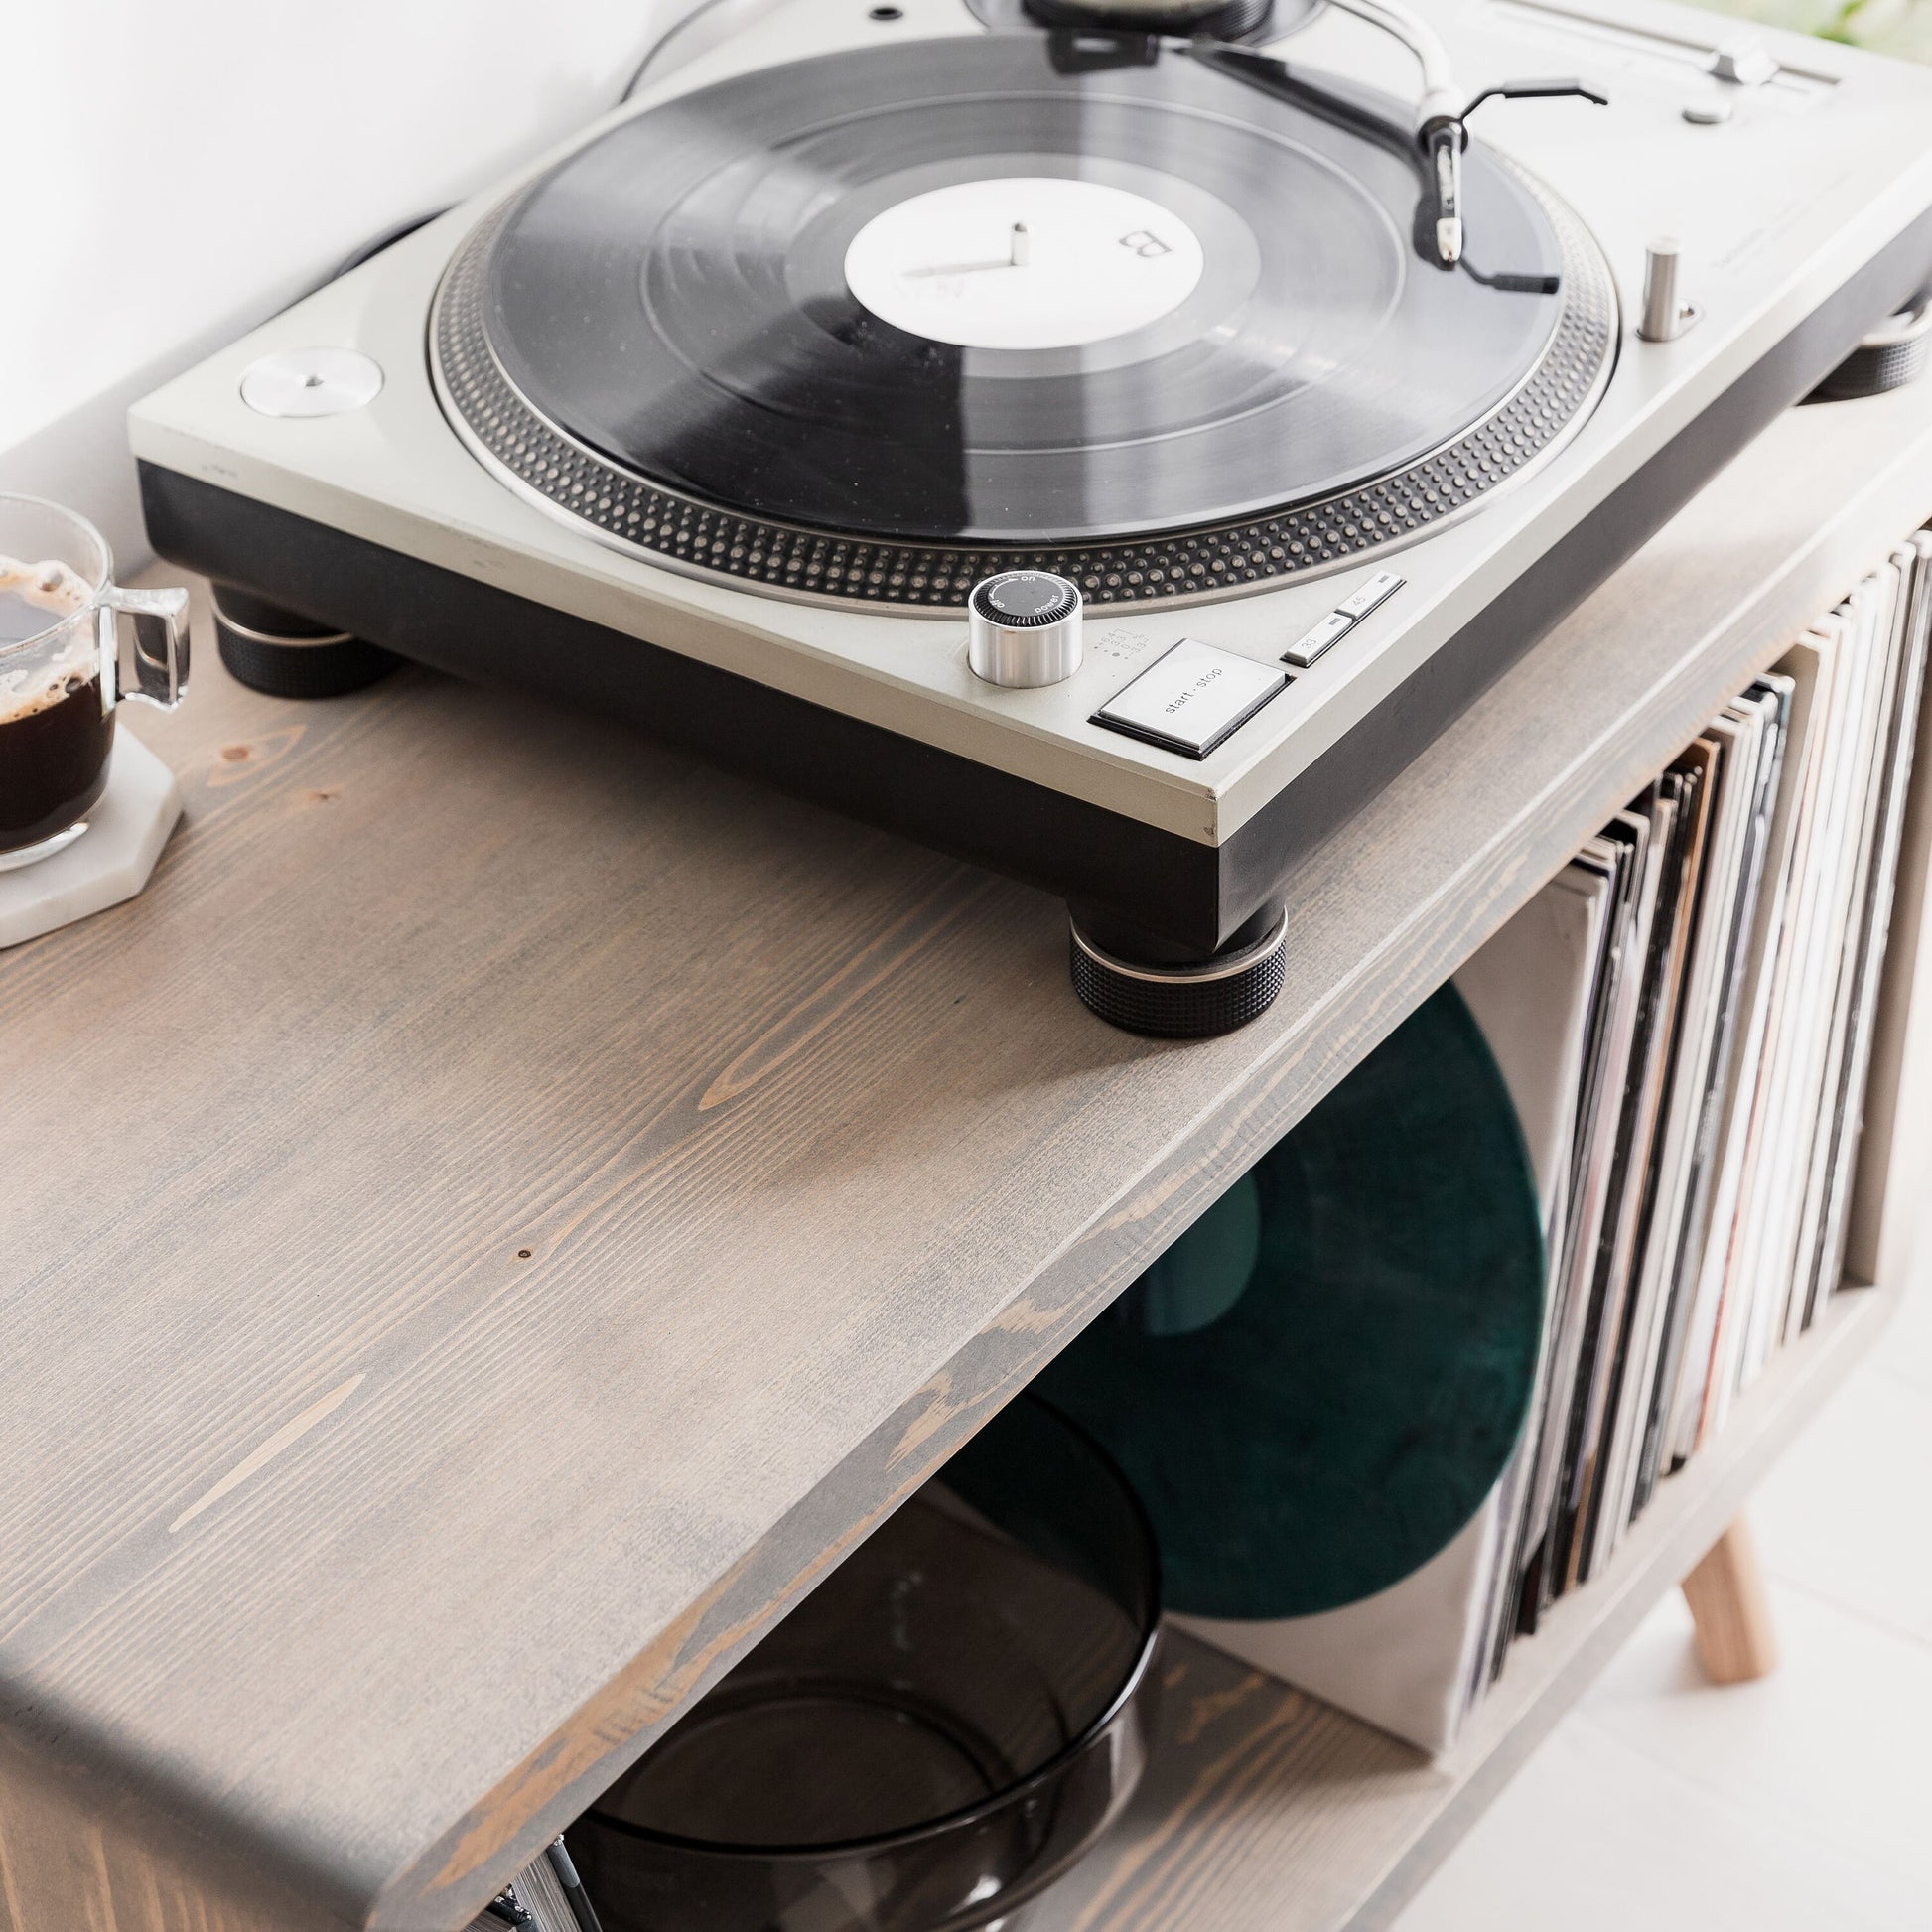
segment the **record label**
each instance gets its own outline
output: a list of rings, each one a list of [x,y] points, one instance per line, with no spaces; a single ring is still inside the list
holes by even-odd
[[[1200,282],[1205,260],[1199,238],[1177,214],[1146,198],[1101,182],[1061,177],[1009,177],[952,184],[903,200],[873,217],[855,235],[845,256],[845,278],[854,297],[881,320],[925,340],[982,349],[1036,350],[1083,346],[1144,328],[1178,309]]]

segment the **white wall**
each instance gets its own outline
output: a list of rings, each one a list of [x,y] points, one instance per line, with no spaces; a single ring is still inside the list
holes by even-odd
[[[0,117],[0,188],[7,204],[8,271],[0,276],[0,487],[56,496],[100,521],[126,570],[145,556],[122,419],[128,402],[280,307],[374,232],[485,185],[495,173],[612,105],[655,31],[688,9],[688,0],[6,0],[7,105]]]

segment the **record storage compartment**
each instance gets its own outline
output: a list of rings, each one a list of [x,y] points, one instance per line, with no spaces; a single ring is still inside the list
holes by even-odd
[[[1806,1307],[1802,1260],[1783,1347],[1773,1346],[1746,1388],[1725,1391],[1721,1424],[1657,1488],[1604,1562],[1543,1610],[1540,1628],[1510,1644],[1455,1743],[1433,1760],[1196,1639],[1171,1633],[1170,1702],[1152,1768],[1127,1822],[1046,1898],[1040,1932],[1246,1926],[1383,1926],[1652,1607],[1732,1522],[1770,1461],[1879,1335],[1905,1284],[1918,1235],[1913,1208],[1885,1191],[1909,1188],[1932,1147],[1925,1120],[1928,988],[1927,872],[1932,863],[1932,708],[1917,677],[1909,693],[1918,751],[1900,799],[1902,849],[1889,937],[1878,962],[1875,1040],[1863,1112],[1869,1141],[1852,1163],[1842,1267]],[[1360,1891],[1346,1901],[1293,1897],[1321,1867],[1290,1841],[1322,1828],[1363,1830],[1370,1842],[1354,1849]],[[1875,566],[1889,553],[1911,573],[1909,531],[1870,531],[1866,558]],[[1919,665],[1923,671],[1929,533],[1917,538]],[[1372,1820],[1368,1794],[1394,1797],[1401,1822]],[[1333,1786],[1363,1794],[1360,1817],[1330,1801]],[[1758,646],[1759,668],[1787,654]],[[1808,411],[1785,428],[1796,445]]]

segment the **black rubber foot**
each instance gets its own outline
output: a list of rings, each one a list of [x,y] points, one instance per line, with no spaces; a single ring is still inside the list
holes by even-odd
[[[1807,400],[1823,401],[1856,399],[1884,393],[1917,379],[1932,360],[1932,287],[1926,289],[1864,340],[1818,387]]]
[[[402,660],[388,650],[289,613],[230,586],[217,585],[212,595],[217,646],[224,665],[238,681],[266,695],[307,701],[338,696],[361,689],[393,671]]]
[[[1254,1021],[1272,1005],[1283,985],[1287,920],[1285,910],[1261,939],[1196,964],[1156,966],[1135,964],[1104,951],[1070,921],[1070,960],[1073,985],[1081,1001],[1100,1018],[1127,1031],[1162,1037],[1196,1038],[1228,1034]]]

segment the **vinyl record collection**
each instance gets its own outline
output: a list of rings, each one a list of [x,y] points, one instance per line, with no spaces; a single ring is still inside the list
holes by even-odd
[[[1920,533],[1740,695],[1493,940],[1492,968],[1570,988],[1564,1080],[1568,1157],[1548,1219],[1549,1301],[1537,1395],[1516,1459],[1501,1485],[1476,1685],[1500,1673],[1511,1637],[1532,1632],[1554,1599],[1601,1572],[1658,1487],[1722,1429],[1734,1396],[1764,1370],[1776,1349],[1812,1324],[1843,1272],[1851,1189],[1932,614],[1932,533]]]
[[[601,1924],[580,1880],[563,1839],[559,1838],[473,1920],[467,1932],[602,1932]]]

